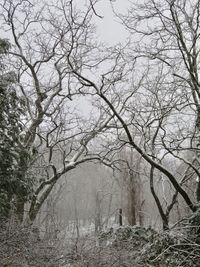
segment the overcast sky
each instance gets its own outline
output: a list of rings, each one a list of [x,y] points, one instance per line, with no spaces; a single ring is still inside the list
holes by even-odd
[[[127,36],[127,34],[123,27],[120,24],[118,19],[114,16],[111,6],[110,1],[102,0],[97,6],[96,10],[99,15],[103,16],[103,18],[101,19],[96,17],[95,21],[100,39],[110,44],[110,45],[115,44],[119,42],[124,40]],[[128,0],[117,0],[112,3],[114,7],[117,12],[124,13],[127,9],[129,2]]]

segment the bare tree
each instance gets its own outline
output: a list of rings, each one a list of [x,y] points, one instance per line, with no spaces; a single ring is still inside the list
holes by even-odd
[[[192,212],[197,210],[196,204],[183,186],[183,181],[187,180],[184,175],[184,171],[181,175],[166,165],[167,160],[174,158],[179,164],[183,163],[185,171],[188,167],[193,176],[199,177],[199,168],[195,163],[198,159],[198,129],[198,76],[197,67],[198,50],[197,46],[198,36],[198,4],[178,1],[153,1],[143,4],[136,4],[126,16],[120,18],[134,38],[127,45],[115,47],[112,51],[108,50],[111,56],[105,59],[109,65],[106,71],[102,71],[98,79],[88,78],[84,73],[77,72],[71,63],[74,74],[87,91],[89,90],[103,101],[106,106],[102,108],[113,116],[112,127],[118,138],[118,143],[110,145],[110,154],[120,150],[120,146],[132,146],[151,167],[151,189],[153,190],[152,178],[154,169],[169,179],[174,189],[174,195],[180,194]],[[176,197],[172,197],[172,203],[168,205],[167,213],[172,209]],[[153,21],[148,23],[149,19]]]
[[[198,71],[199,53],[199,1],[157,1],[152,0],[138,3],[132,3],[129,12],[125,16],[116,14],[130,34],[130,49],[127,54],[134,63],[136,59],[142,65],[143,72],[147,70],[146,84],[142,83],[143,89],[141,93],[150,100],[142,101],[145,105],[139,110],[145,113],[141,115],[142,124],[140,120],[137,126],[143,134],[145,143],[144,150],[153,159],[154,163],[150,161],[136,145],[135,148],[151,165],[150,179],[152,193],[155,199],[163,221],[168,221],[170,212],[177,200],[178,193],[181,194],[193,211],[197,210],[194,203],[199,201],[199,109],[199,75]],[[153,172],[154,168],[160,171],[169,178],[175,188],[174,194],[172,197],[172,202],[168,204],[165,216],[162,210],[162,206],[155,192],[153,182]],[[186,195],[180,188],[190,179],[197,180],[196,198],[193,205]],[[174,159],[183,169],[181,176],[176,171],[170,179],[169,167],[167,167],[167,172],[159,166],[154,165],[155,162],[165,166],[167,158]],[[122,117],[118,116],[130,141],[131,135],[127,134],[130,127]],[[104,95],[103,98],[117,116],[116,108]],[[144,118],[149,118],[145,122]],[[177,180],[179,184],[174,181]]]
[[[191,196],[184,187],[188,179],[195,176],[200,177],[199,168],[199,101],[198,67],[199,9],[199,0],[192,3],[188,1],[158,1],[150,0],[146,3],[133,4],[128,15],[117,15],[130,33],[130,40],[125,44],[109,48],[92,41],[94,36],[94,28],[91,21],[93,15],[98,16],[95,7],[96,1],[89,1],[88,6],[78,11],[75,7],[75,1],[59,1],[50,5],[45,1],[39,4],[35,1],[31,3],[25,0],[15,2],[6,0],[1,5],[4,28],[11,36],[12,47],[9,62],[15,68],[18,79],[18,89],[26,104],[28,116],[28,120],[24,121],[25,129],[20,141],[23,147],[35,155],[34,162],[30,163],[36,174],[38,169],[42,179],[34,183],[34,191],[31,196],[29,213],[28,218],[33,221],[45,200],[60,177],[77,166],[87,161],[98,160],[110,166],[110,162],[116,167],[119,160],[119,153],[123,147],[132,147],[149,166],[150,187],[155,199],[162,218],[163,208],[155,193],[153,180],[155,171],[168,179],[174,188],[171,201],[167,205],[164,215],[168,216],[176,201],[177,195],[180,194],[191,211],[195,212],[197,207]],[[94,109],[92,118],[87,120],[74,111],[73,100],[79,103],[82,95],[92,101]],[[177,164],[184,166],[181,174],[170,168],[167,164],[173,158]],[[23,214],[24,202],[18,199],[18,214]],[[197,201],[199,197],[197,189]]]
[[[180,123],[178,136],[171,135],[171,140],[167,140],[168,132],[163,136],[163,144],[170,154],[179,159],[192,168],[193,166],[198,178],[199,176],[198,169],[195,164],[195,157],[198,162],[199,129],[199,75],[198,71],[199,45],[199,1],[157,1],[151,0],[144,3],[136,4],[132,4],[128,16],[119,16],[125,26],[138,41],[136,47],[135,42],[132,47],[135,53],[147,58],[152,64],[156,63],[158,64],[162,63],[163,66],[169,74],[167,75],[168,81],[176,85],[176,90],[181,98],[181,105],[176,107],[177,116]],[[190,162],[184,161],[184,157],[182,152],[187,150],[191,154]],[[191,120],[190,130],[183,128],[186,120]],[[197,189],[197,202],[199,198]],[[173,142],[173,148],[169,144]],[[199,183],[196,187],[199,188]],[[177,150],[179,155],[176,154]]]
[[[88,161],[101,159],[98,155],[89,153],[90,148],[89,143],[106,127],[110,119],[105,113],[97,113],[88,119],[75,109],[76,104],[81,104],[82,89],[83,85],[76,81],[71,67],[72,62],[76,71],[87,71],[90,65],[99,66],[89,52],[96,53],[96,43],[92,42],[93,28],[91,21],[94,10],[94,5],[84,6],[82,11],[76,9],[74,1],[56,1],[51,4],[47,1],[40,2],[23,0],[18,1],[5,0],[0,4],[2,29],[7,34],[12,46],[9,52],[8,64],[14,68],[17,76],[18,86],[17,90],[24,100],[28,119],[23,119],[24,129],[18,141],[23,148],[31,154],[32,161],[28,162],[23,175],[32,175],[33,190],[28,197],[30,204],[27,221],[33,222],[39,210],[57,182],[65,173],[73,169],[78,165]],[[19,197],[17,201],[17,213],[19,220],[23,220],[25,200]]]
[[[142,216],[143,216],[141,208],[142,208],[143,188],[142,182],[144,182],[142,170],[143,168],[141,162],[141,158],[131,149],[127,147],[119,153],[121,160],[121,165],[120,172],[117,173],[116,177],[117,183],[121,192],[121,205],[124,214],[129,225],[133,226],[138,224],[142,224]]]

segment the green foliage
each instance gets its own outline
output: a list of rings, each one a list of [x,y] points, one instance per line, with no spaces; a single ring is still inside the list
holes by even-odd
[[[27,198],[30,191],[30,185],[27,181],[26,173],[29,160],[29,153],[22,146],[19,139],[20,134],[23,130],[23,124],[21,118],[25,116],[24,111],[25,107],[18,96],[15,89],[16,77],[14,72],[5,72],[3,61],[9,48],[8,42],[0,39],[0,109],[0,216],[4,216],[8,217],[12,206],[15,206],[15,200],[20,198],[24,202]]]

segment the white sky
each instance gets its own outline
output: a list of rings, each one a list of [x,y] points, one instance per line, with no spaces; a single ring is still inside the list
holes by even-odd
[[[119,42],[125,40],[127,36],[127,32],[124,30],[123,26],[119,23],[119,19],[117,19],[114,15],[112,11],[111,5],[109,0],[103,0],[96,5],[96,10],[99,15],[103,16],[103,18],[101,19],[97,17],[96,16],[95,23],[97,26],[97,32],[101,40],[106,42],[111,45]],[[129,0],[117,0],[114,2],[112,2],[114,7],[115,11],[121,13],[125,13],[129,4]]]

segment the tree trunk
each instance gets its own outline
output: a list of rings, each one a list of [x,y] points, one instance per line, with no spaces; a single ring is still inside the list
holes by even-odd
[[[164,232],[165,230],[169,230],[168,219],[168,215],[167,217],[163,210],[162,206],[158,197],[154,189],[154,167],[151,167],[150,174],[150,189],[153,196],[159,212],[160,216],[162,220],[163,228]]]
[[[135,189],[136,185],[134,176],[132,171],[130,171],[130,185],[129,189],[130,187],[128,194],[129,192],[129,196],[128,200],[129,198],[128,209],[128,221],[129,225],[133,226],[136,225],[136,191]]]
[[[199,203],[200,199],[200,181],[198,181],[197,185],[196,194],[196,198]]]
[[[22,223],[24,218],[24,208],[25,204],[23,199],[19,197],[17,197],[16,200],[16,216],[19,223]]]
[[[122,212],[122,208],[120,208],[119,211],[119,226],[122,226],[123,224]]]
[[[196,126],[197,132],[197,139],[196,143],[197,151],[196,153],[197,161],[198,163],[200,159],[200,151],[199,153],[200,145],[200,107],[198,107],[197,110]],[[196,199],[199,203],[200,199],[200,177],[198,177],[196,192]]]
[[[97,192],[95,202],[96,200],[96,204],[95,219],[95,233],[97,233],[102,230],[102,225],[101,210],[101,205],[100,192]]]

